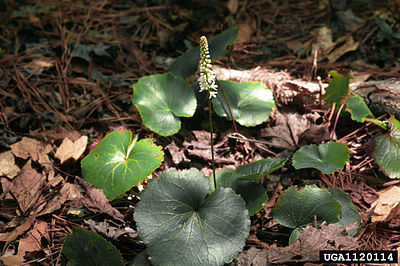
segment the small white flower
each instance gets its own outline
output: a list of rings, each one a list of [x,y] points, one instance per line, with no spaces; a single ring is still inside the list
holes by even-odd
[[[216,97],[218,87],[216,83],[216,77],[212,69],[212,66],[209,51],[207,38],[203,35],[200,39],[200,56],[199,69],[200,73],[199,80],[200,88],[200,92],[204,91],[208,91],[209,93],[209,97]]]

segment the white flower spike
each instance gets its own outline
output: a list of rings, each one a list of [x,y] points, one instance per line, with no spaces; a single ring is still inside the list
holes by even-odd
[[[208,42],[206,37],[202,36],[200,39],[200,56],[199,67],[200,75],[199,80],[200,88],[200,92],[204,91],[208,91],[209,93],[209,97],[216,97],[218,87],[216,83],[216,78],[214,73],[212,69],[211,61],[209,53]]]

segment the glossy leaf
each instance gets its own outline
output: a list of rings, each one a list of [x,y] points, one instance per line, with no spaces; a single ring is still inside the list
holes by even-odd
[[[78,227],[74,227],[72,235],[68,235],[65,240],[62,250],[62,253],[69,259],[68,265],[84,266],[89,265],[105,265],[103,266],[113,265],[117,266],[119,265],[123,266],[124,264],[120,252],[109,242],[99,235],[95,233]]]
[[[191,75],[192,75],[197,71],[200,58],[200,50],[199,45],[187,51],[185,54],[184,54],[176,59],[169,68],[169,72],[182,77],[186,78]],[[226,54],[226,46],[233,43],[236,38],[238,33],[238,29],[235,25],[231,27],[212,38],[208,40],[211,61],[215,61]]]
[[[349,150],[347,146],[341,143],[335,142],[329,142],[323,144],[317,145],[313,144],[305,146],[296,151],[292,158],[293,162],[293,166],[297,169],[308,168],[315,168],[326,174],[329,174],[338,169],[343,169],[345,163],[349,161]]]
[[[233,115],[236,121],[240,124],[247,127],[256,126],[268,120],[271,112],[275,106],[275,104],[272,93],[265,85],[260,82],[238,82],[222,80],[218,82],[223,89],[226,95]],[[217,97],[212,99],[213,107],[215,111],[219,116],[228,118],[228,120],[232,120],[226,101],[220,87],[219,86]]]
[[[335,223],[339,221],[341,216],[341,207],[338,201],[325,189],[321,189],[314,186],[307,186],[298,191],[295,186],[288,188],[279,198],[272,212],[272,215],[275,221],[286,227],[293,228],[304,226],[308,224],[312,224],[314,220],[314,215],[316,216],[318,224],[325,220],[329,223]]]
[[[132,102],[138,109],[142,118],[144,125],[153,131],[163,136],[167,136],[175,134],[180,130],[181,124],[180,117],[191,117],[195,112],[197,104],[194,92],[188,83],[180,77],[169,73],[157,74],[140,78],[137,83],[133,85],[133,91]]]
[[[229,188],[220,188],[214,191],[211,195],[207,196],[209,189],[208,179],[197,169],[192,168],[181,172],[172,169],[162,173],[159,177],[151,182],[148,187],[141,195],[141,200],[137,205],[134,216],[140,237],[147,245],[147,252],[152,258],[152,263],[156,265],[220,265],[231,262],[242,249],[249,233],[250,223],[247,210],[243,199]]]
[[[130,189],[132,185],[137,185],[155,170],[161,163],[163,159],[163,153],[160,146],[156,146],[152,144],[152,139],[135,141],[136,137],[132,139],[132,133],[127,130],[118,130],[107,134],[87,156],[81,161],[82,173],[84,179],[95,187],[103,190],[104,194],[108,199],[112,200]]]
[[[337,224],[342,228],[347,225],[354,223],[356,224],[358,228],[360,227],[361,219],[361,217],[357,208],[352,202],[350,197],[344,192],[340,189],[336,187],[333,187],[327,190],[332,194],[332,195],[341,205],[342,212],[342,216],[340,221],[335,224]],[[347,230],[347,232],[350,236],[354,236],[356,235],[358,230],[356,229],[349,229],[351,230]]]
[[[360,96],[356,95],[357,96],[352,96],[348,98],[347,103],[346,101],[347,110],[351,115],[351,117],[353,120],[361,123],[365,121],[366,118],[372,118],[374,117],[368,107]]]
[[[392,116],[389,121],[389,126],[390,130],[386,133],[375,138],[375,143],[374,147],[373,156],[376,162],[380,167],[383,172],[390,178],[400,178],[400,122]]]
[[[325,101],[326,99],[327,104],[331,106],[335,103],[339,105],[341,101],[349,92],[349,80],[352,76],[351,74],[347,74],[346,76],[339,75],[338,72],[333,70],[328,73],[333,77],[329,82],[329,86],[326,88],[326,92],[322,97]]]

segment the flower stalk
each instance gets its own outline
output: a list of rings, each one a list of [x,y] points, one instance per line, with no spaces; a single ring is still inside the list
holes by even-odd
[[[200,92],[204,91],[208,91],[209,120],[211,137],[211,146],[212,164],[213,176],[214,188],[217,188],[215,172],[214,149],[213,136],[212,111],[211,98],[216,97],[217,93],[218,85],[217,87],[216,77],[212,69],[211,61],[209,51],[207,38],[203,35],[200,39],[200,56],[199,67],[200,77],[199,75]]]

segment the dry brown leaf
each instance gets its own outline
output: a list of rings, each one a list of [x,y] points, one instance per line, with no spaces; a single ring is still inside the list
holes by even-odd
[[[21,171],[13,181],[13,185],[11,189],[11,193],[16,199],[19,205],[20,209],[24,214],[31,208],[36,205],[37,201],[41,195],[42,188],[44,187],[46,181],[46,177],[39,173],[31,167],[31,161],[29,160],[21,170]]]
[[[314,30],[313,35],[314,33],[313,46],[312,44],[313,51],[317,50],[320,51],[319,60],[326,58],[331,62],[334,62],[347,52],[353,51],[358,49],[359,43],[354,41],[353,37],[350,35],[342,36],[335,42],[332,41],[332,30],[325,26]],[[311,53],[308,59],[309,61],[313,60],[314,53]]]
[[[11,151],[7,151],[0,154],[0,176],[4,175],[10,178],[14,178],[17,174],[20,169],[19,168],[16,164],[15,166],[15,159],[14,155]]]
[[[49,144],[46,145],[35,139],[24,137],[21,141],[11,145],[11,149],[15,156],[25,159],[31,158],[32,160],[36,161],[42,165],[47,169],[51,169],[51,164],[49,158],[47,154],[52,150],[52,146]]]
[[[268,252],[268,258],[270,263],[307,262],[319,261],[319,250],[350,250],[356,248],[358,244],[357,240],[347,235],[343,235],[344,231],[351,228],[341,228],[335,224],[326,225],[324,221],[320,229],[308,225],[303,231],[295,243],[286,247],[277,247],[276,243],[271,246]]]
[[[117,220],[124,221],[124,217],[118,210],[111,206],[111,205],[101,189],[97,189],[79,177],[75,177],[75,187],[82,195],[86,195],[82,198],[76,198],[70,202],[70,206],[77,208],[80,208],[84,207],[90,211],[94,213],[104,213],[109,215]]]
[[[329,61],[330,62],[336,62],[340,57],[348,52],[357,50],[359,45],[359,42],[355,42],[352,36],[350,35],[345,35],[347,36],[340,37],[336,43],[335,42],[335,47],[326,57]]]
[[[237,0],[229,0],[226,4],[227,7],[229,11],[233,14],[235,14],[237,12],[239,5],[239,1]]]
[[[21,235],[30,228],[35,221],[36,217],[37,216],[30,216],[29,218],[24,221],[24,223],[23,223],[14,229],[13,231],[4,233],[0,233],[0,241],[10,242],[15,240],[17,237]]]
[[[57,150],[55,156],[56,158],[60,159],[62,165],[65,161],[71,158],[75,159],[76,160],[80,158],[80,157],[84,152],[86,148],[88,140],[88,136],[81,136],[77,141],[73,142],[67,137],[64,140],[60,146]]]
[[[253,246],[248,250],[244,251],[240,253],[234,261],[234,265],[239,266],[263,265],[267,265],[267,250],[263,249],[257,249],[257,248]]]
[[[45,237],[50,243],[50,238],[48,233],[47,232],[48,226],[47,222],[43,221],[36,221],[32,229],[27,233],[25,237],[21,238],[19,241],[18,247],[18,251],[17,255],[24,256],[25,252],[29,252],[38,251],[42,249],[41,240],[42,237]]]
[[[388,218],[393,218],[397,212],[397,208],[399,208],[400,198],[399,196],[400,192],[400,187],[396,186],[392,186],[388,188],[378,192],[379,197],[371,206],[371,210],[374,208],[371,218],[371,222],[381,222],[386,221],[389,215],[393,212],[393,214]]]
[[[25,262],[25,260],[22,256],[16,255],[12,255],[10,256],[4,256],[0,257],[0,259],[3,263],[3,264],[7,266],[11,266],[20,265]]]
[[[83,198],[83,197],[80,193],[76,188],[74,184],[70,183],[65,183],[61,189],[60,194],[48,201],[45,207],[38,215],[42,215],[49,214],[60,208],[67,201],[71,201],[76,199]]]

